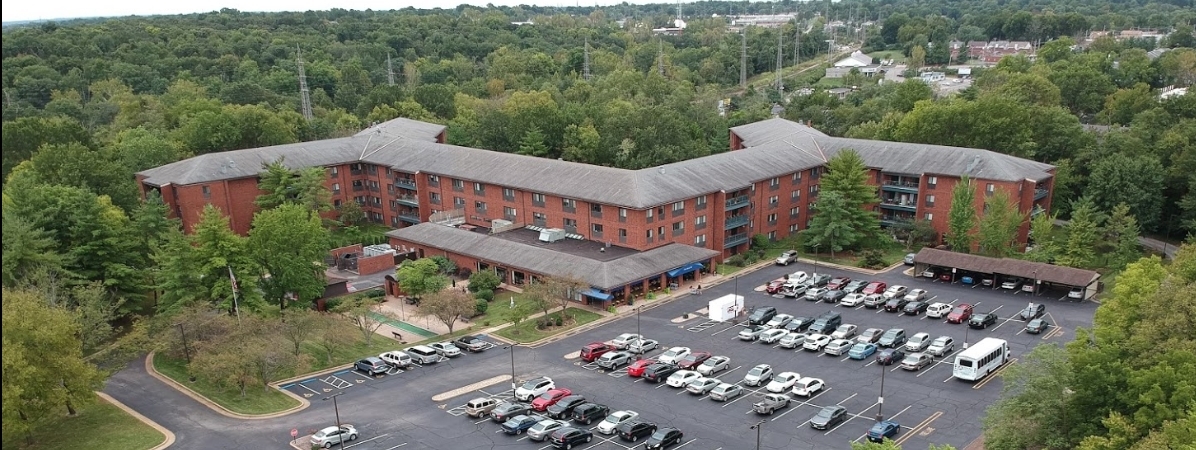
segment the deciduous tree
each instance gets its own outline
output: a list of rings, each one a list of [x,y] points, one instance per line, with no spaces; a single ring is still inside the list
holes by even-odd
[[[281,309],[285,309],[288,298],[304,306],[323,295],[326,278],[324,274],[326,267],[324,257],[329,248],[330,237],[328,231],[321,224],[320,218],[299,204],[283,204],[272,209],[264,210],[255,214],[248,240],[248,250],[257,264],[263,271],[258,280],[265,297],[278,303]]]
[[[450,284],[450,280],[440,272],[439,266],[431,258],[420,258],[422,259],[404,261],[396,271],[396,276],[403,293],[410,297],[418,299],[425,295],[442,290]]]
[[[1019,229],[1025,219],[1025,214],[1019,211],[1017,204],[1013,202],[1008,193],[1002,190],[998,190],[989,198],[984,215],[979,219],[978,228],[978,242],[980,252],[988,256],[1003,257],[1013,254]]]
[[[420,304],[421,311],[436,318],[443,323],[451,334],[458,319],[462,317],[471,317],[475,309],[475,303],[472,297],[465,293],[455,289],[437,291],[425,297]]]
[[[948,227],[945,237],[947,245],[954,251],[967,253],[971,251],[974,242],[973,231],[976,227],[977,221],[975,202],[975,189],[971,184],[971,179],[965,174],[953,189],[951,206],[948,215]]]
[[[1132,156],[1118,152],[1099,159],[1094,163],[1085,194],[1091,196],[1093,202],[1099,210],[1110,211],[1117,205],[1123,203],[1130,206],[1130,212],[1138,221],[1144,231],[1154,231],[1157,227],[1162,206],[1162,192],[1164,185],[1165,170],[1159,160],[1153,156],[1136,154]]]
[[[984,419],[985,449],[1010,450],[1032,448],[1055,449],[1061,450],[1073,448],[1075,441],[1071,439],[1067,422],[1068,417],[1077,418],[1085,412],[1076,405],[1068,403],[1068,398],[1074,391],[1076,383],[1068,352],[1058,345],[1044,344],[1036,347],[1006,369],[1001,398],[988,409]]]
[[[1121,203],[1114,207],[1105,223],[1104,232],[1105,242],[1111,251],[1107,253],[1108,262],[1107,267],[1119,268],[1139,258],[1141,254],[1140,245],[1138,241],[1140,232],[1136,219],[1130,214],[1130,209],[1128,205]]]
[[[338,306],[337,311],[350,319],[361,334],[367,345],[371,344],[376,331],[389,320],[395,320],[392,314],[384,310],[376,310],[375,305],[375,300],[364,296],[356,296],[346,300]]]

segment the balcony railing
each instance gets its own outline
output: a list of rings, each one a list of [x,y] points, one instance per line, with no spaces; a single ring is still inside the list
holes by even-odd
[[[882,190],[904,192],[917,192],[919,188],[919,183],[915,181],[899,180],[885,180],[882,185]]]
[[[885,216],[880,217],[880,225],[887,227],[895,227],[899,228],[912,226],[913,221],[913,217]]]
[[[1046,198],[1050,193],[1048,189],[1042,188],[1036,188],[1034,194],[1034,201],[1037,201]]]
[[[726,219],[724,230],[728,230],[733,229],[740,226],[746,225],[750,221],[750,217],[745,214],[743,215],[735,216],[731,216]]]
[[[407,205],[409,206],[418,207],[419,205],[418,199],[414,196],[400,196],[395,198],[395,201],[401,204]]]
[[[398,216],[401,221],[413,224],[417,224],[421,223],[419,216],[415,214],[399,214]]]
[[[725,210],[730,211],[744,207],[748,206],[750,203],[750,197],[746,196],[741,196],[726,199]]]
[[[724,248],[729,248],[737,246],[748,242],[750,237],[748,233],[740,233],[726,236],[724,240]]]
[[[394,182],[395,186],[411,190],[417,190],[416,184],[414,179],[402,178],[396,178]]]
[[[917,211],[916,201],[911,201],[901,202],[896,200],[888,199],[883,199],[880,205],[881,208],[894,209],[906,211]]]

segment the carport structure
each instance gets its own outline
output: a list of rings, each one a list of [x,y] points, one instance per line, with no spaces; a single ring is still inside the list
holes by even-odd
[[[1083,299],[1089,299],[1096,294],[1100,274],[1094,271],[1061,266],[1044,263],[1005,258],[996,258],[948,251],[930,248],[925,248],[916,254],[914,260],[916,273],[920,273],[924,270],[938,268],[956,271],[964,271],[993,277],[993,287],[999,286],[1002,281],[1014,278],[1020,278],[1035,283],[1035,292],[1041,292],[1043,284],[1060,287],[1084,289]]]

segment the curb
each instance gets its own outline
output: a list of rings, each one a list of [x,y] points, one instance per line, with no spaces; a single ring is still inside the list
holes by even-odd
[[[299,401],[301,405],[282,411],[268,414],[258,415],[243,414],[232,411],[210,400],[204,396],[184,385],[158,372],[153,366],[153,357],[156,352],[150,352],[145,359],[145,368],[150,375],[169,386],[188,396],[217,413],[232,418],[250,420],[258,420],[282,417],[305,409],[310,406],[310,402],[285,390],[278,389],[276,383],[271,383],[270,386]]]
[[[162,450],[174,444],[176,437],[174,433],[107,394],[97,391],[96,394],[105,401],[117,407],[138,420],[163,434],[164,438],[162,442],[148,450]]]

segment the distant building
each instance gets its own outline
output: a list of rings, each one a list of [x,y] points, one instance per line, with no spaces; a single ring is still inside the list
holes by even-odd
[[[653,33],[659,35],[678,36],[682,34],[684,30],[687,26],[686,22],[680,19],[675,19],[673,27],[668,27],[656,28],[652,30]]]
[[[1083,43],[1085,47],[1090,44],[1098,38],[1108,36],[1118,41],[1130,39],[1149,39],[1158,42],[1168,34],[1152,29],[1128,29],[1130,30],[1108,31],[1091,31]]]
[[[847,57],[834,63],[834,67],[839,68],[851,68],[853,67],[858,68],[872,65],[872,58],[869,56],[857,50]]]
[[[1163,47],[1164,48],[1157,48],[1148,52],[1147,53],[1148,58],[1153,61],[1159,58],[1165,53],[1171,49]]]
[[[986,63],[996,63],[1005,57],[1018,54],[1025,55],[1033,59],[1035,55],[1034,46],[1028,41],[993,41],[989,42],[979,41],[969,41],[965,46],[957,41],[951,43],[951,59],[957,59],[961,50],[966,47],[968,58],[982,61]]]
[[[1186,95],[1188,91],[1188,87],[1181,87],[1177,88],[1173,85],[1162,88],[1159,95],[1160,100],[1163,100],[1175,97],[1182,96]]]
[[[767,28],[776,28],[792,21],[796,18],[796,14],[778,14],[774,15],[746,15],[734,16],[731,21],[729,27],[729,31],[737,32],[748,26],[757,26]]]
[[[880,64],[871,64],[863,67],[834,67],[825,69],[825,78],[842,78],[847,75],[853,70],[858,70],[860,74],[866,77],[872,77],[882,72]]]
[[[945,79],[945,72],[924,72],[920,75],[920,79],[928,84],[931,84]]]

